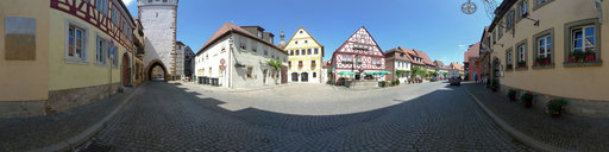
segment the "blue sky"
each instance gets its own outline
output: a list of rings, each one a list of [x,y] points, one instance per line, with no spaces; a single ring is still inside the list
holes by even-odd
[[[480,40],[483,28],[491,22],[487,16],[481,0],[473,0],[478,6],[477,13],[470,15],[462,14],[459,6],[467,0],[298,0],[180,0],[178,7],[178,16],[177,39],[190,46],[195,53],[225,22],[231,22],[239,26],[250,25],[258,25],[275,34],[275,42],[279,42],[279,32],[284,29],[287,41],[297,29],[301,26],[311,33],[325,48],[324,62],[329,60],[336,49],[353,33],[361,26],[365,26],[376,40],[383,51],[400,46],[422,50],[428,54],[432,60],[440,60],[446,63],[451,62],[463,62],[463,52],[467,50],[467,46]],[[137,0],[122,0],[127,3],[128,7],[133,15],[137,17]]]

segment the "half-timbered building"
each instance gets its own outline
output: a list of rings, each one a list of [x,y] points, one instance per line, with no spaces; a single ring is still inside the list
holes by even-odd
[[[99,100],[116,92],[121,85],[126,86],[131,85],[135,72],[131,72],[135,52],[137,47],[133,40],[143,40],[141,35],[134,36],[137,26],[125,5],[119,0],[1,0],[0,5],[0,38],[4,43],[0,43],[0,71],[2,75],[0,91],[0,117],[16,117],[42,115],[63,111]]]
[[[370,34],[366,28],[362,26],[345,41],[339,48],[335,50],[332,59],[332,67],[334,71],[333,73],[335,81],[341,78],[346,78],[356,80],[363,80],[365,79],[370,80],[374,79],[379,80],[385,80],[376,78],[377,76],[369,73],[379,72],[385,70],[385,59],[382,51],[374,39]],[[354,74],[342,74],[341,71],[348,71],[347,73],[351,72]]]

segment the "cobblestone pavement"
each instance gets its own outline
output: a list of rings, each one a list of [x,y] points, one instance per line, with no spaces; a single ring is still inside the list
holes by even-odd
[[[94,102],[90,104],[78,107],[66,112],[59,113],[46,116],[31,117],[25,118],[0,118],[0,152],[5,151],[25,151],[44,147],[64,141],[78,134],[101,120],[117,107],[123,100],[133,89],[126,89],[126,93],[118,93],[111,98],[106,98],[100,101]]]
[[[530,149],[514,140],[496,126],[493,122],[472,100],[461,87],[447,87],[447,84],[438,82],[397,87],[384,89],[362,90],[355,91],[323,85],[293,85],[271,89],[248,91],[238,93],[215,90],[189,84],[150,83],[142,87],[121,112],[81,150],[86,151],[98,150],[123,151],[530,151]]]
[[[609,151],[609,118],[594,118],[569,115],[564,115],[559,118],[552,118],[541,109],[526,109],[520,102],[512,102],[505,96],[500,93],[494,93],[480,85],[470,84],[463,85],[473,94],[480,99],[482,103],[490,109],[494,113],[513,127],[526,134],[538,140],[551,145],[562,148],[577,151]]]

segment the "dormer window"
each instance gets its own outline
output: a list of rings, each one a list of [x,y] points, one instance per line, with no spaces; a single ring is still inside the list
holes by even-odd
[[[258,32],[258,38],[262,39],[263,37],[263,36],[262,32]]]

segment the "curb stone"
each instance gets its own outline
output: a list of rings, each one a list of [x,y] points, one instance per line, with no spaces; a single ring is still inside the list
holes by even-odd
[[[41,148],[37,149],[29,150],[27,151],[36,152],[60,151],[66,151],[77,148],[80,145],[92,137],[105,126],[107,122],[113,118],[126,104],[140,88],[138,85],[129,95],[127,95],[121,102],[113,111],[98,122],[89,127],[77,135],[63,141],[58,142],[58,143]]]
[[[513,127],[509,125],[509,124],[499,117],[489,109],[470,91],[466,88],[464,88],[465,90],[470,96],[477,104],[488,116],[492,118],[495,123],[496,124],[514,138],[515,138],[524,144],[533,148],[536,150],[542,151],[555,152],[570,152],[574,150],[570,150],[564,149],[547,144],[542,142],[527,135]]]

